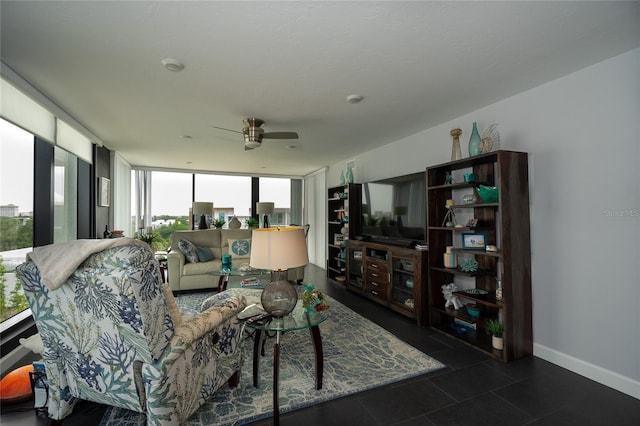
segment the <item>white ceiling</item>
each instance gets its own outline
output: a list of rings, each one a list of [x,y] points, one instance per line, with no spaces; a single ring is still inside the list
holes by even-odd
[[[542,2],[298,1],[294,2],[144,1],[0,1],[2,61],[101,139],[106,147],[117,151],[134,166],[284,175],[303,175],[407,136],[626,51],[640,46],[640,2]],[[266,121],[265,131],[297,131],[300,136],[295,149],[286,148],[292,141],[265,140],[261,148],[244,152],[241,135],[211,128],[215,126],[241,130],[243,117],[258,117]],[[175,58],[186,65],[181,73],[168,72],[161,64],[163,58]],[[345,101],[348,94],[361,94],[365,99],[356,106]]]

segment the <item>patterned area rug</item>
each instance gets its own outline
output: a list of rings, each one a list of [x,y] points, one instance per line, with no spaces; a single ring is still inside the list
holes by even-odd
[[[280,380],[280,413],[287,412],[430,372],[444,367],[444,365],[400,340],[385,330],[346,307],[334,299],[328,298],[330,304],[329,319],[320,325],[324,356],[323,390],[315,390],[315,361],[312,340],[308,330],[285,333],[281,339]],[[223,387],[188,420],[187,425],[193,426],[216,425],[241,425],[272,416],[272,394],[273,340],[268,340],[265,346],[266,352],[260,363],[260,388],[252,387],[252,339],[246,339],[247,356],[242,371],[241,381],[238,388]],[[119,408],[108,408],[102,420],[101,426],[142,426],[146,424],[144,415]],[[194,312],[211,293],[197,293],[177,296],[177,302],[182,312]]]

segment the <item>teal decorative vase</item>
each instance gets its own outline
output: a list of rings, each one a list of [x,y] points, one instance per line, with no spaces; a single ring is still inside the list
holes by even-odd
[[[345,185],[346,181],[345,180],[344,172],[342,171],[341,170],[340,181],[340,185]]]
[[[476,122],[473,122],[473,126],[471,135],[469,141],[469,155],[470,157],[478,155],[481,153],[481,138],[478,131]]]
[[[353,183],[354,182],[354,178],[351,167],[350,169],[349,167],[347,177],[349,183]]]

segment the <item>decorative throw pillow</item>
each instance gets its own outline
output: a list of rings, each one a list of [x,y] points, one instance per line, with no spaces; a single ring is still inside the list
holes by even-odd
[[[179,249],[184,255],[187,261],[191,263],[195,263],[199,262],[196,246],[191,242],[187,240],[180,240],[178,244]]]
[[[250,257],[251,243],[251,239],[229,239],[228,242],[229,248],[229,252],[233,259],[248,258]]]
[[[198,258],[200,262],[206,262],[214,260],[214,258],[213,254],[209,248],[205,247],[196,247],[197,253]]]

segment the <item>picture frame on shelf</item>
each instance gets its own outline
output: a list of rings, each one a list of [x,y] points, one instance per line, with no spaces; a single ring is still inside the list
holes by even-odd
[[[485,232],[478,232],[476,233],[462,233],[462,248],[469,250],[486,250],[486,241],[487,237]]]
[[[334,237],[334,245],[338,246],[342,246],[345,239],[345,236],[341,234],[335,234]]]

